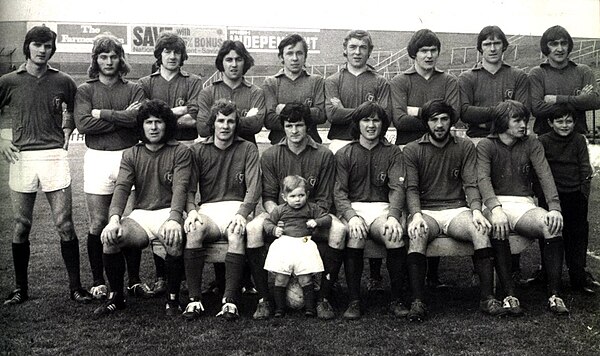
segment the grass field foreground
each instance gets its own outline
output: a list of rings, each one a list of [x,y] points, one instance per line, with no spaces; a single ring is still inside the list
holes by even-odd
[[[217,296],[204,300],[207,311],[201,319],[190,323],[180,318],[169,319],[164,314],[164,299],[142,300],[130,297],[127,309],[105,318],[97,320],[92,318],[92,311],[99,304],[79,305],[68,299],[67,278],[60,254],[58,237],[53,228],[48,204],[44,195],[38,194],[31,237],[30,286],[30,301],[18,306],[0,306],[0,354],[12,355],[31,354],[53,355],[62,354],[185,354],[236,355],[259,354],[380,354],[423,355],[600,355],[600,297],[591,298],[572,293],[568,288],[568,275],[563,274],[565,289],[564,298],[572,313],[568,317],[557,318],[545,309],[545,293],[541,287],[527,287],[517,291],[527,314],[523,317],[497,319],[482,315],[477,309],[478,289],[470,286],[472,264],[470,258],[443,258],[440,269],[442,279],[453,282],[457,287],[428,293],[429,319],[421,324],[393,318],[387,311],[389,294],[368,295],[363,284],[363,301],[369,303],[364,317],[358,321],[346,322],[340,318],[348,300],[342,271],[340,275],[341,290],[336,296],[337,319],[327,322],[305,318],[301,313],[292,313],[282,319],[254,322],[251,317],[257,297],[245,296],[240,306],[242,318],[236,322],[226,322],[214,317],[220,306]],[[0,260],[0,295],[3,299],[14,286],[11,248],[12,227],[7,163],[0,163]],[[73,214],[80,241],[83,284],[89,286],[91,279],[86,249],[87,213],[82,187],[83,144],[71,144],[70,154],[73,180]],[[600,180],[595,177],[590,205],[590,251],[600,256],[600,219],[596,211],[600,201]],[[522,264],[525,275],[530,275],[537,267],[539,256],[535,243],[523,255]],[[153,281],[154,268],[150,252],[145,249],[142,262],[142,280]],[[600,277],[600,260],[588,256],[588,263],[596,275]],[[206,267],[204,283],[213,279],[212,268]]]

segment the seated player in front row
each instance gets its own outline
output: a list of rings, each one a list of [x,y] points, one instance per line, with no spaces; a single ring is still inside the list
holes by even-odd
[[[563,221],[559,198],[549,165],[544,156],[544,149],[538,139],[527,137],[527,124],[530,114],[526,106],[516,101],[508,100],[497,105],[491,134],[479,142],[477,148],[477,165],[479,186],[486,208],[485,213],[492,225],[493,233],[492,240],[496,254],[495,259],[496,269],[505,293],[505,307],[520,311],[519,302],[514,293],[514,284],[510,275],[510,247],[508,237],[510,231],[514,231],[523,236],[530,238],[543,239],[543,261],[546,268],[548,299],[548,307],[554,314],[568,314],[568,310],[559,295],[563,257],[563,246],[562,231]],[[533,199],[534,193],[532,187],[533,174],[537,174],[549,211],[536,206]]]
[[[162,245],[166,251],[165,257],[167,270],[167,296],[166,311],[167,315],[180,314],[179,293],[181,278],[183,271],[182,250],[183,234],[182,224],[188,186],[191,174],[192,158],[189,149],[173,139],[177,129],[176,118],[167,103],[156,99],[145,102],[139,109],[137,120],[138,133],[142,142],[124,151],[109,212],[109,223],[101,233],[104,265],[111,290],[108,300],[93,312],[97,315],[106,315],[125,308],[124,282],[125,260],[122,248],[145,248],[149,243]],[[133,184],[137,190],[133,211],[126,217],[122,216]]]
[[[453,239],[471,242],[474,248],[474,263],[475,271],[480,280],[480,311],[493,316],[503,315],[507,312],[493,295],[493,252],[488,235],[490,224],[481,213],[481,198],[477,185],[476,157],[474,144],[470,140],[451,136],[450,128],[457,120],[453,107],[442,100],[437,99],[426,102],[422,109],[422,121],[429,131],[420,138],[406,145],[403,152],[405,158],[407,186],[407,204],[410,215],[408,228],[409,248],[407,259],[409,277],[413,298],[408,317],[410,321],[422,321],[426,316],[426,308],[423,302],[426,270],[426,252],[428,244],[440,234],[444,234]]]
[[[218,99],[212,107],[207,124],[212,135],[205,140],[194,144],[191,148],[194,162],[194,179],[190,185],[187,202],[188,216],[184,225],[187,236],[184,253],[185,270],[190,298],[183,315],[187,319],[196,319],[204,309],[201,302],[201,285],[205,256],[204,243],[226,239],[229,247],[225,258],[226,278],[222,309],[218,315],[230,320],[236,319],[239,315],[236,304],[239,299],[245,258],[245,241],[246,223],[250,213],[254,211],[259,198],[261,181],[258,149],[255,145],[239,137],[240,123],[240,116],[234,103],[225,99]],[[196,191],[200,192],[200,201],[197,208],[195,202]]]
[[[398,317],[406,316],[407,310],[400,301],[404,265],[406,252],[403,241],[402,210],[405,201],[404,178],[405,172],[400,148],[388,142],[384,137],[390,122],[384,107],[374,102],[365,102],[356,108],[351,118],[351,133],[353,141],[336,152],[336,182],[334,190],[334,203],[342,221],[347,225],[349,234],[347,242],[345,265],[346,279],[350,296],[350,304],[342,316],[346,319],[357,319],[361,316],[360,289],[366,239],[370,237],[387,248],[387,267],[391,283],[391,312]]]
[[[275,317],[281,317],[285,313],[286,289],[291,274],[296,275],[303,292],[306,316],[316,316],[316,303],[314,287],[312,283],[312,277],[314,273],[322,272],[324,268],[317,246],[311,239],[312,232],[316,227],[326,228],[331,225],[332,218],[325,210],[314,203],[308,202],[307,181],[299,175],[285,177],[282,183],[283,187],[282,197],[285,203],[274,208],[264,222],[263,226],[266,233],[278,238],[271,244],[265,263],[265,269],[275,274],[274,300],[275,304]]]
[[[553,130],[539,137],[540,141],[544,147],[545,156],[550,166],[559,196],[564,221],[563,232],[565,259],[572,289],[591,295],[595,294],[595,286],[593,279],[588,277],[585,270],[587,253],[589,229],[588,216],[588,204],[591,186],[592,168],[590,164],[589,154],[585,137],[578,133],[574,132],[575,126],[574,113],[564,106],[552,114],[547,122]],[[547,208],[542,200],[539,206]]]

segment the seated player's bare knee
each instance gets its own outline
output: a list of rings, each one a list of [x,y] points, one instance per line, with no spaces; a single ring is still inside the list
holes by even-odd
[[[166,246],[165,244],[165,249],[168,255],[174,256],[177,257],[181,256],[183,252],[183,249],[181,243],[177,244],[172,245],[174,246]]]
[[[428,237],[426,236],[416,236],[418,237],[411,238],[409,239],[408,246],[408,253],[418,253],[425,254],[427,249],[428,241]]]
[[[233,233],[225,232],[227,233],[228,245],[229,243],[228,252],[230,252],[240,254],[245,254],[245,245],[246,247],[244,236],[242,233]]]
[[[254,219],[247,223],[246,227],[247,245],[248,248],[255,248],[260,247],[264,245],[264,235],[263,224],[266,216],[266,213],[260,215],[255,217]]]
[[[122,240],[120,244],[121,247],[130,247],[142,249],[147,247],[150,241],[148,236],[145,230],[138,223],[131,219],[125,218],[121,220],[122,230]]]
[[[366,245],[366,239],[370,237],[360,239],[355,237],[348,236],[347,239],[346,247],[350,248],[359,249],[364,249]]]
[[[338,218],[332,216],[332,224],[329,230],[328,241],[328,245],[333,248],[340,250],[344,248],[346,244],[347,234],[347,228],[345,224],[341,222]]]

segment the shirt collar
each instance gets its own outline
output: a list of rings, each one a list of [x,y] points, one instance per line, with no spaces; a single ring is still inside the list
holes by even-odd
[[[553,68],[549,62],[547,58],[543,63],[540,64],[540,67],[544,67]],[[577,65],[577,64],[569,59],[568,60],[567,68],[568,66],[572,66],[576,67]],[[558,69],[554,68],[557,70],[561,70],[566,68]]]
[[[93,78],[86,80],[86,83],[90,83],[94,82],[99,81],[99,77],[94,77],[96,78]],[[121,81],[123,83],[127,83],[127,81],[124,77],[120,76],[119,77],[119,81]]]
[[[283,68],[282,68],[273,76],[277,78],[284,76],[286,76]],[[300,77],[305,76],[310,76],[310,75],[306,70],[304,67],[301,72],[301,73]]]
[[[476,71],[483,70],[487,71],[483,66],[483,62],[481,61],[476,63],[472,70]],[[511,68],[512,67],[508,64],[504,62],[503,61],[500,68],[498,71],[502,70],[504,67],[509,68]]]
[[[16,73],[22,73],[27,71],[26,67],[26,63],[22,63],[18,68],[16,71]],[[47,65],[47,70],[49,71],[56,72],[60,71],[58,69],[54,68],[48,64]]]
[[[179,69],[178,74],[184,77],[189,77],[189,73],[181,69]],[[152,77],[160,75],[160,67],[159,69],[150,75]]]
[[[214,139],[214,135],[212,135],[201,141],[199,142],[206,145],[210,145],[213,144],[213,146],[215,141]],[[234,142],[243,141],[245,140],[241,138],[240,138],[237,134],[234,138]]]
[[[253,85],[244,78],[246,77],[243,77],[242,80],[241,85],[243,85],[249,88]],[[221,79],[213,82],[213,85],[217,85],[222,84],[228,87],[230,87]]]
[[[366,72],[370,72],[377,73],[376,69],[371,65],[370,64],[366,64],[367,68]],[[348,68],[348,63],[347,63],[339,70],[342,71],[349,71]]]

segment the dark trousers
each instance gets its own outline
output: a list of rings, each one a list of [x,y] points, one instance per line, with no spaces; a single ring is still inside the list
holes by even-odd
[[[572,193],[559,193],[564,222],[563,233],[565,255],[565,259],[569,272],[570,280],[572,287],[581,287],[585,282],[585,271],[588,242],[589,227],[588,218],[588,199],[580,192],[574,192]]]

